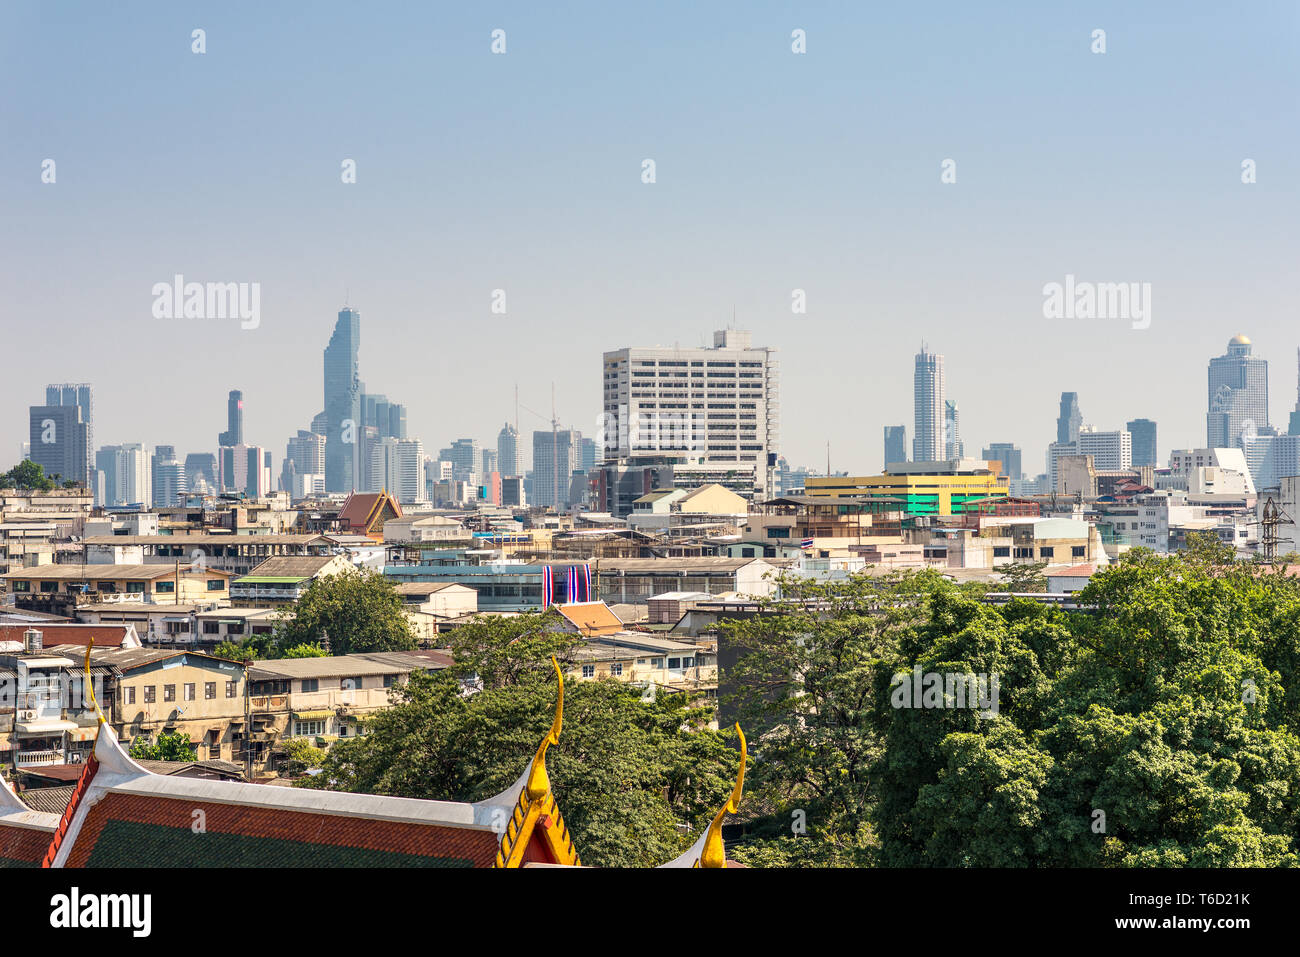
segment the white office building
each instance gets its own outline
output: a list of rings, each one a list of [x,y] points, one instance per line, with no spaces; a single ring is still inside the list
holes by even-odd
[[[603,410],[597,449],[606,461],[665,456],[678,458],[687,464],[753,472],[753,491],[771,496],[779,429],[778,364],[773,347],[753,347],[750,332],[729,329],[715,332],[713,348],[627,348],[603,354]]]

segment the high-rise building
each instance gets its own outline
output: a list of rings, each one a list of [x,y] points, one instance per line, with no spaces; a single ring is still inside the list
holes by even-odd
[[[1128,469],[1132,467],[1132,442],[1131,435],[1127,430],[1101,431],[1082,426],[1075,444],[1079,455],[1092,455],[1094,459],[1094,467],[1099,471]]]
[[[944,356],[927,351],[925,344],[915,358],[914,383],[914,405],[913,462],[931,462],[947,458],[944,439],[945,409],[945,383]]]
[[[47,384],[46,391],[46,406],[75,406],[81,411],[81,421],[85,427],[86,476],[93,469],[94,455],[94,437],[93,392],[91,385],[86,383]],[[75,477],[72,475],[65,475],[65,479]]]
[[[497,449],[484,447],[481,451],[482,468],[485,475],[495,472],[499,472],[499,461]]]
[[[448,451],[449,459],[453,464],[453,480],[476,484],[482,471],[482,465],[479,440],[471,438],[462,438],[453,441]]]
[[[105,505],[112,506],[139,505],[146,508],[151,506],[152,473],[150,460],[143,445],[138,442],[114,446],[107,446],[100,449],[96,456],[96,467],[105,474]]]
[[[233,447],[244,443],[244,407],[242,391],[233,390],[228,393],[227,412],[227,430],[219,434],[218,443],[219,447]]]
[[[219,480],[223,491],[243,494],[249,498],[262,498],[271,492],[271,461],[269,451],[262,447],[242,445],[223,448],[219,463],[221,470]]]
[[[950,460],[964,458],[964,445],[960,436],[960,424],[958,407],[955,400],[945,399],[944,406],[944,458]]]
[[[533,432],[533,489],[531,500],[535,506],[559,509],[567,508],[570,503],[570,489],[572,472],[580,466],[580,452],[581,434],[573,429],[560,430],[541,430]]]
[[[908,458],[907,452],[906,425],[884,426],[884,461],[882,467],[887,468],[890,464],[906,462]]]
[[[217,457],[211,453],[191,453],[186,456],[184,468],[187,492],[194,493],[211,493],[218,490],[218,470]]]
[[[1288,426],[1288,434],[1293,435],[1300,435],[1300,347],[1297,350],[1297,400],[1295,408],[1290,414]]]
[[[174,507],[182,504],[187,491],[185,471],[176,456],[175,447],[170,445],[160,445],[155,447],[151,460],[151,499],[154,508]]]
[[[328,492],[350,492],[357,488],[360,481],[358,447],[362,434],[359,369],[360,314],[349,306],[340,311],[328,345],[324,352],[324,405],[326,448],[326,487]]]
[[[1078,400],[1078,392],[1061,392],[1059,411],[1057,422],[1057,443],[1063,444],[1076,442],[1082,425],[1082,416]]]
[[[424,453],[422,443],[418,440],[402,439],[386,436],[375,441],[371,448],[371,459],[370,472],[377,487],[374,491],[385,490],[402,504],[411,504],[426,500],[423,472]]]
[[[667,456],[682,462],[753,473],[753,493],[773,495],[779,429],[778,364],[773,347],[753,347],[751,333],[732,329],[714,332],[713,348],[626,348],[603,353],[603,438],[598,453],[606,461]],[[534,503],[547,504],[549,500],[538,493],[540,483],[551,482],[549,467],[533,459]]]
[[[518,428],[506,422],[498,434],[497,442],[498,466],[503,476],[522,476],[524,471],[520,445]]]
[[[1207,447],[1237,447],[1244,432],[1271,434],[1268,412],[1268,376],[1267,361],[1252,355],[1251,339],[1239,334],[1229,341],[1225,355],[1210,359],[1208,370]]]
[[[30,407],[29,433],[31,461],[41,466],[47,477],[58,476],[59,482],[74,481],[89,487],[92,465],[87,456],[88,427],[82,417],[82,410],[77,404]]]
[[[1143,418],[1127,421],[1126,426],[1132,437],[1132,460],[1135,467],[1147,466],[1158,467],[1157,432],[1156,422]]]
[[[1021,449],[1012,443],[992,443],[981,451],[981,457],[987,461],[993,460],[1001,462],[1004,474],[1011,480],[1019,481],[1023,478]]]

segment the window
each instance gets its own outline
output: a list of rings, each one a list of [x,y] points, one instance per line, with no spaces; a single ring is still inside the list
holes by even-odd
[[[176,688],[175,684],[164,685],[164,702],[174,702],[176,699]]]
[[[1054,547],[1040,547],[1040,557],[1045,558],[1049,558],[1054,557]]]
[[[202,630],[205,635],[215,635],[220,633],[220,622],[215,620],[204,620]]]
[[[155,585],[155,591],[158,593],[175,593],[175,581],[158,581]]]
[[[684,657],[682,660],[682,664],[683,668],[688,668],[694,665],[694,657]]]
[[[610,670],[611,675],[620,676],[623,674],[623,663],[611,663]]]
[[[319,689],[319,679],[303,679],[301,682],[300,691],[304,693],[317,692]]]
[[[125,688],[125,703],[129,705],[135,704],[136,700],[136,690],[134,686],[129,686]]]
[[[340,684],[340,689],[343,691],[359,690],[363,688],[363,679],[358,676],[342,678]]]
[[[1010,557],[1010,547],[1006,546],[995,546],[993,550],[993,555],[995,558],[1002,557]]]
[[[661,669],[664,667],[664,658],[660,657],[650,658],[650,665],[652,668]]]
[[[127,593],[143,594],[145,591],[145,582],[127,582]]]
[[[143,686],[143,699],[144,703],[154,703],[156,700],[156,687],[152,685]]]
[[[294,725],[295,729],[294,736],[319,736],[325,734],[325,720],[310,720],[308,721],[296,721]]]
[[[679,669],[681,666],[681,659],[677,658],[670,657],[668,660],[668,669]]]
[[[236,695],[236,682],[232,680],[226,681],[226,698],[234,698]]]
[[[1086,553],[1086,546],[1072,546],[1072,557],[1084,557]]]
[[[13,590],[16,592],[30,592],[30,582],[28,581],[17,580],[13,582]]]
[[[58,591],[58,582],[44,581],[40,583],[40,591],[43,593],[53,593]]]
[[[216,682],[207,682],[205,685],[205,699],[214,699],[217,697],[216,692]]]
[[[593,678],[595,673],[594,665],[582,665],[582,678]]]
[[[195,700],[196,694],[196,683],[185,683],[183,687],[183,695],[185,701],[191,701]]]
[[[221,579],[210,579],[206,582],[208,591],[221,591],[225,590],[225,581]]]

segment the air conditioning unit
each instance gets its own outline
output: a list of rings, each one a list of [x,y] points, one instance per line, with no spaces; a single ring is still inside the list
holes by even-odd
[[[18,712],[18,720],[25,723],[34,722],[37,717],[37,711],[33,710],[24,710]]]

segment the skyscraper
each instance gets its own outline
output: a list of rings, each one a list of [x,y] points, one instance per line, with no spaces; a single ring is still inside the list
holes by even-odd
[[[76,481],[88,487],[93,468],[87,453],[88,428],[82,417],[82,409],[76,404],[30,407],[29,433],[31,461],[41,466],[47,476],[59,475],[59,481]]]
[[[914,415],[913,462],[939,461],[945,458],[944,428],[945,414],[945,385],[944,356],[927,351],[925,344],[915,358],[914,385]]]
[[[243,444],[244,440],[244,411],[242,391],[233,390],[228,393],[227,414],[227,430],[219,434],[218,443],[219,447],[231,447]]]
[[[570,482],[573,470],[580,466],[580,454],[581,434],[574,430],[538,430],[533,433],[533,492],[531,498],[533,504],[541,507],[566,508],[570,503]]]
[[[1019,480],[1023,478],[1021,450],[1012,443],[991,443],[988,447],[984,448],[981,453],[982,458],[986,460],[994,460],[1002,463],[1004,473],[1010,480]]]
[[[1207,447],[1237,447],[1244,432],[1272,435],[1268,414],[1268,373],[1266,360],[1252,356],[1251,340],[1242,334],[1230,339],[1225,355],[1210,359],[1207,378]]]
[[[944,420],[944,457],[949,460],[964,458],[964,445],[960,436],[960,421],[957,403],[953,400],[945,399],[944,406],[945,415]]]
[[[181,504],[186,493],[185,471],[177,460],[174,445],[160,445],[155,447],[151,460],[151,498],[153,507],[157,508],[177,506]]]
[[[46,391],[46,406],[57,406],[61,407],[76,406],[80,411],[80,421],[85,427],[85,455],[86,459],[85,474],[87,478],[93,469],[94,455],[93,393],[91,385],[86,383],[47,384]],[[65,478],[76,478],[76,474],[65,474]],[[87,479],[78,478],[79,482]]]
[[[1155,421],[1143,418],[1127,421],[1126,426],[1132,437],[1132,460],[1135,467],[1147,466],[1158,467],[1157,436],[1157,427]]]
[[[906,425],[884,426],[884,459],[883,466],[887,468],[890,464],[907,462]]]
[[[1077,442],[1080,429],[1082,425],[1082,416],[1076,392],[1062,392],[1060,398],[1059,413],[1057,421],[1057,443],[1065,444]]]
[[[357,488],[360,479],[357,446],[361,436],[361,388],[359,372],[360,313],[346,306],[338,315],[337,321],[324,355],[324,390],[326,450],[325,476],[327,492],[349,492]]]
[[[518,428],[506,422],[498,434],[497,442],[498,466],[502,476],[522,476],[524,471],[520,451]]]
[[[147,509],[151,504],[151,471],[149,458],[143,445],[139,443],[129,443],[101,448],[96,455],[96,466],[105,474],[105,504],[111,506],[141,505]]]

